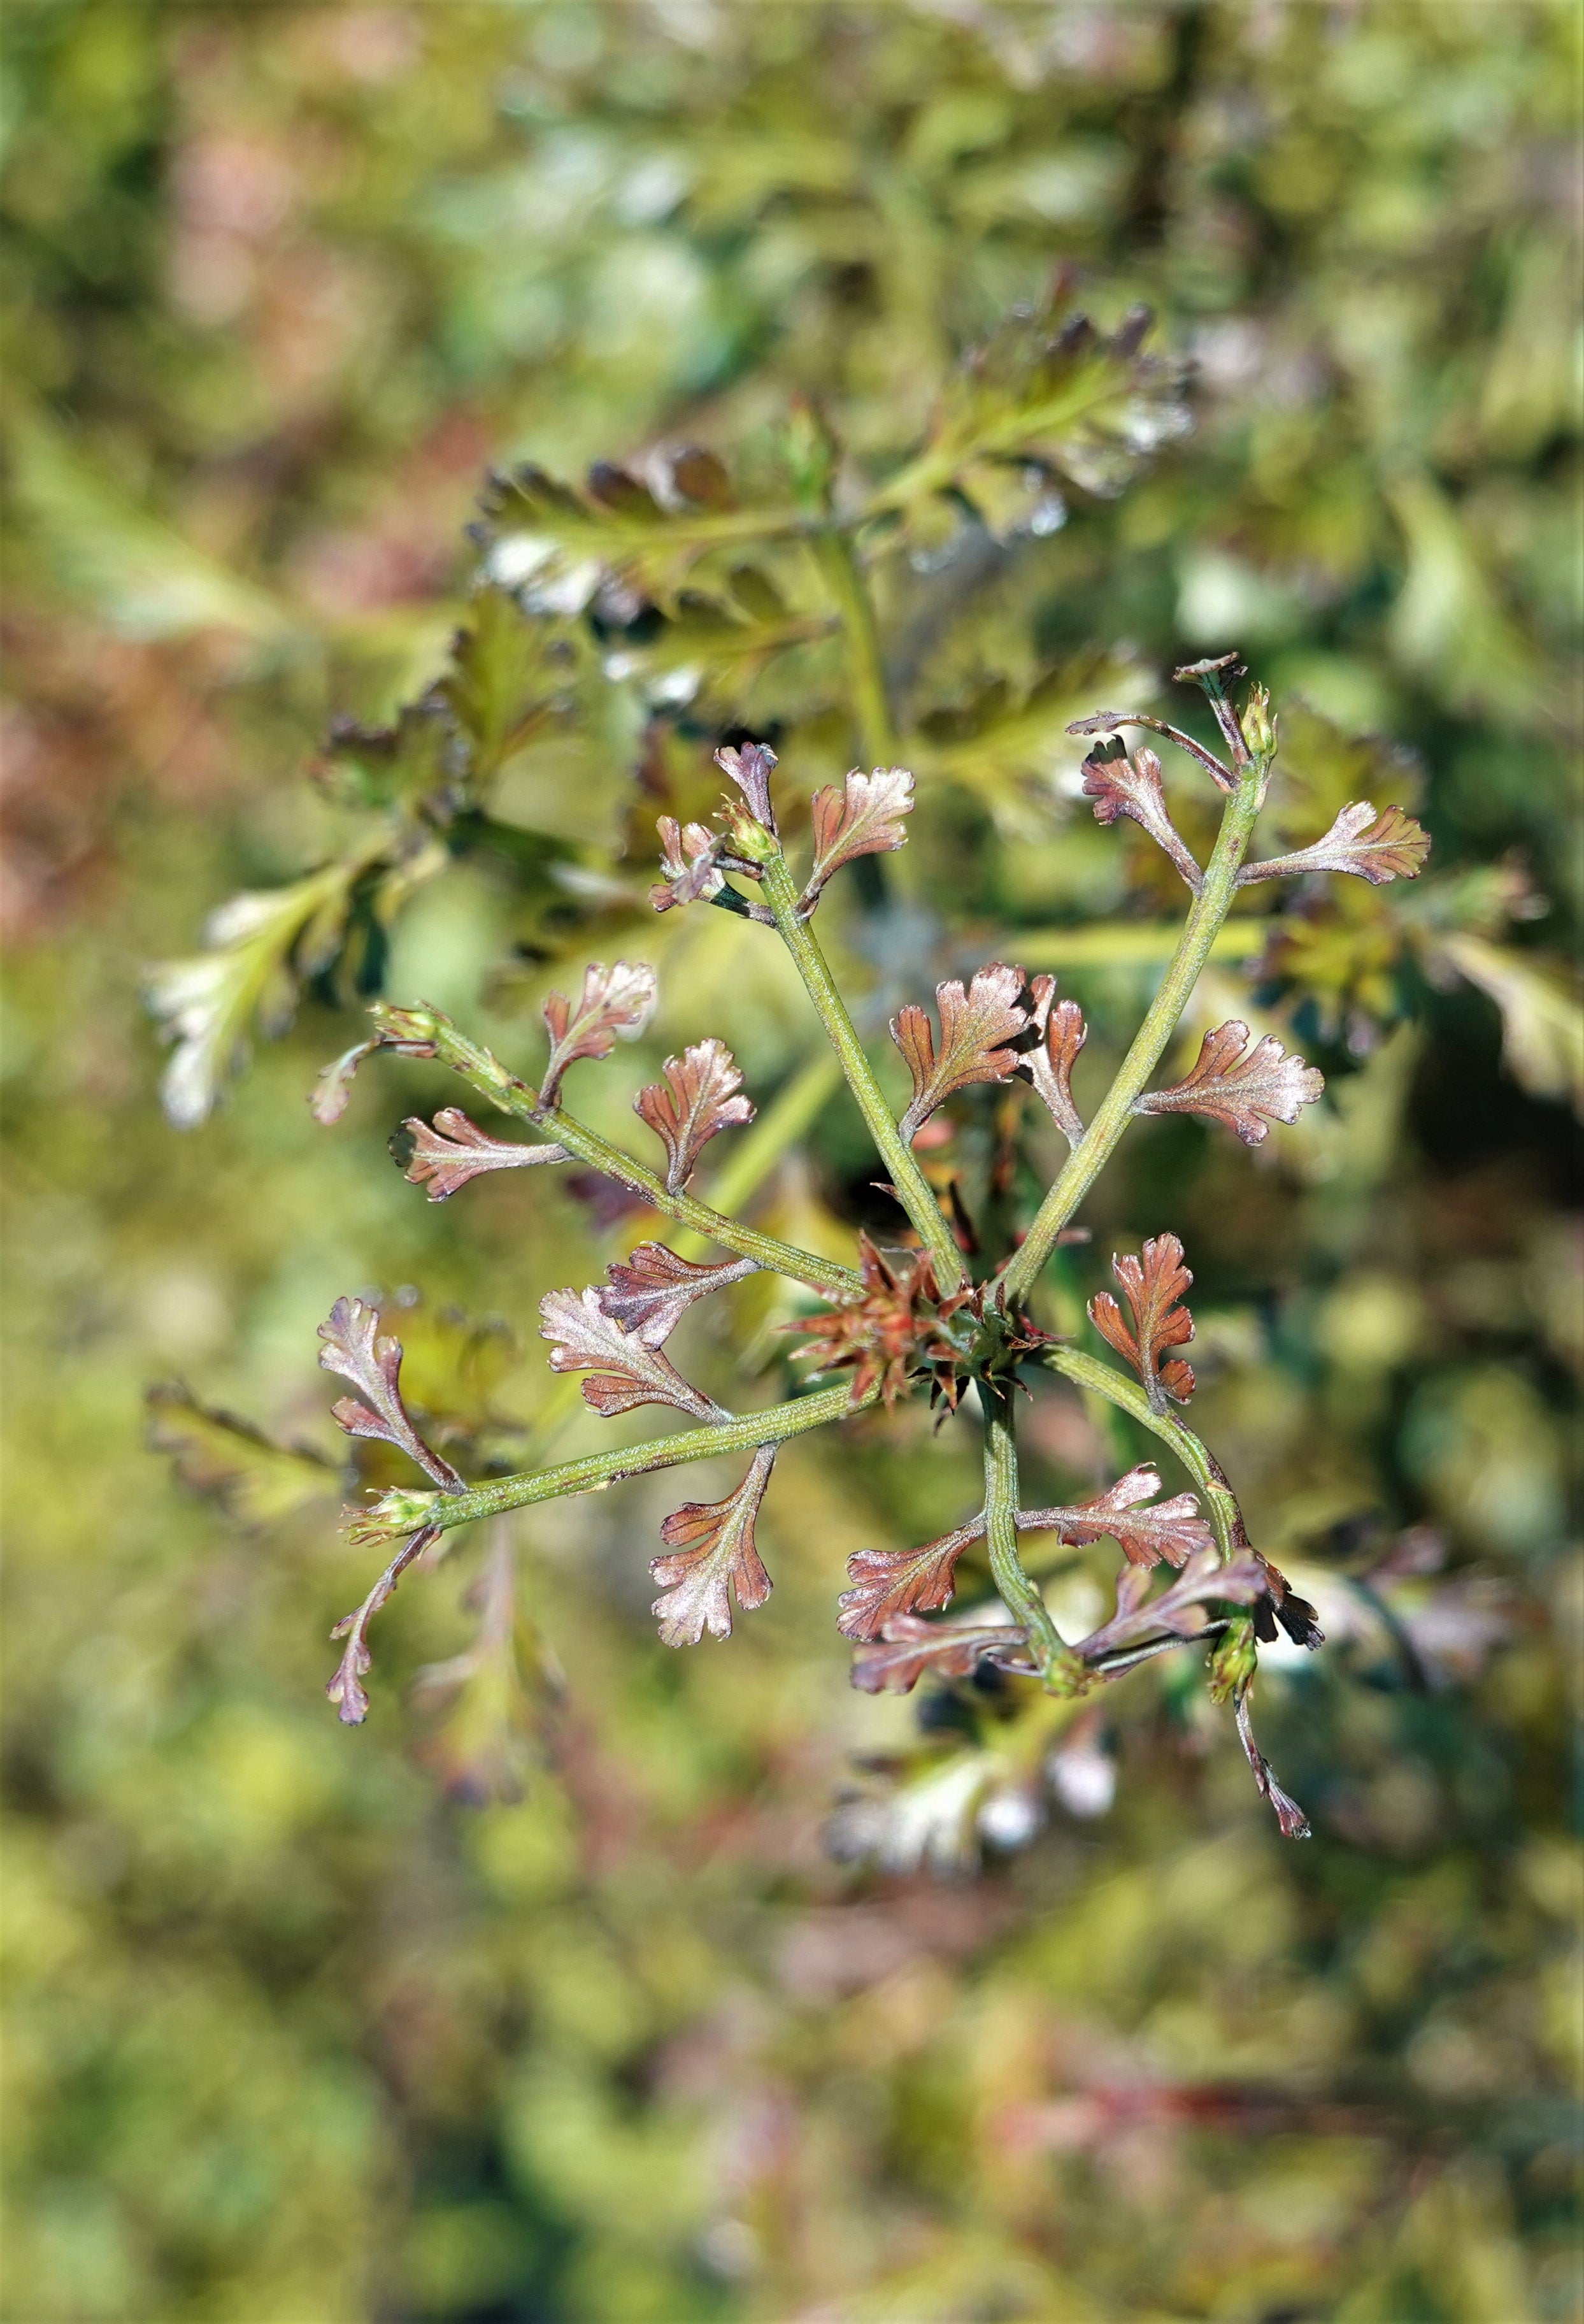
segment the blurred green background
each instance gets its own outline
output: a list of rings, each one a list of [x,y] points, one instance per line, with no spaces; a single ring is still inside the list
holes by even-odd
[[[6,28],[9,2319],[1248,2319],[1250,2324],[1546,2324],[1579,2314],[1576,2173],[1580,1899],[1565,1775],[1580,1602],[1568,1561],[1570,1402],[1584,1329],[1565,972],[1581,899],[1572,753],[1579,737],[1579,11],[1572,5],[141,5],[141,0],[13,0]],[[520,1572],[525,1693],[477,1777],[477,1740],[407,1696],[414,1672],[460,1650],[482,1544],[412,1581],[384,1618],[368,1726],[342,1731],[322,1699],[327,1630],[367,1582],[329,1495],[244,1526],[170,1478],[146,1447],[143,1389],[170,1377],[337,1458],[313,1326],[343,1291],[414,1286],[504,1319],[470,1375],[509,1418],[551,1397],[532,1303],[612,1248],[588,1206],[539,1185],[489,1185],[431,1210],[391,1168],[383,1142],[429,1083],[392,1067],[335,1133],[302,1102],[355,1019],[311,994],[222,1111],[178,1134],[157,1104],[160,1056],[138,988],[226,896],[318,860],[329,810],[300,778],[332,712],[385,715],[437,669],[468,571],[461,530],[489,463],[530,455],[563,473],[662,438],[750,447],[797,388],[822,400],[861,454],[905,443],[935,382],[1058,259],[1108,319],[1149,300],[1196,368],[1195,428],[1123,495],[977,569],[962,666],[913,635],[942,715],[981,680],[1027,691],[1044,659],[1126,644],[1141,668],[1236,642],[1284,700],[1409,748],[1432,835],[1432,929],[1461,954],[1342,899],[1311,930],[1299,1021],[1332,1093],[1267,1159],[1171,1122],[1139,1134],[1089,1212],[1102,1252],[1168,1223],[1183,1234],[1205,1356],[1197,1423],[1245,1495],[1257,1536],[1319,1596],[1333,1645],[1263,1684],[1261,1738],[1318,1836],[1285,1845],[1254,1794],[1224,1722],[1157,1669],[1063,1784],[976,1792],[977,1824],[861,1776],[840,1831],[849,1861],[821,1843],[855,1759],[931,1748],[910,1703],[865,1702],[848,1687],[831,1604],[849,1551],[955,1522],[972,1493],[972,1448],[923,1421],[786,1455],[766,1514],[776,1597],[736,1637],[676,1656],[656,1646],[647,1565],[665,1490],[636,1486],[525,1518],[508,1545]],[[899,863],[905,893],[992,952],[1143,908],[1119,840],[1072,817],[1075,761],[1043,740],[1016,793],[943,791]],[[538,1057],[532,960],[495,975],[524,932],[511,881],[468,862],[434,882],[397,925],[386,989],[461,1010],[524,1063]],[[668,998],[659,1044],[725,1031],[760,1093],[796,1072],[810,1029],[777,968],[724,917],[657,943]],[[764,1198],[780,1220],[835,1236],[863,1173],[837,1109]],[[636,745],[607,761],[591,840],[622,877],[649,876]],[[1053,1398],[1030,1425],[1053,1484],[1087,1484],[1119,1448]],[[1098,1045],[1127,1038],[1138,973],[1074,973]],[[645,1065],[625,1052],[603,1099],[612,1125]]]

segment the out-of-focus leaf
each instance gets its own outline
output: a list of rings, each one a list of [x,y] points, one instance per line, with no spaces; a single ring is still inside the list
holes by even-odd
[[[152,968],[144,980],[148,1004],[174,1051],[161,1081],[161,1101],[168,1118],[178,1128],[192,1128],[207,1119],[217,1101],[225,1077],[236,1066],[255,1020],[268,1036],[282,1032],[294,1014],[299,980],[333,961],[343,937],[354,885],[383,849],[381,842],[280,890],[238,895],[211,915],[204,931],[208,952]]]
[[[1515,1080],[1533,1095],[1570,1101],[1576,1111],[1584,1113],[1584,994],[1558,962],[1537,958],[1470,933],[1451,933],[1436,939],[1431,954],[1487,993],[1502,1012],[1505,1063]]]
[[[418,1707],[436,1716],[419,1747],[419,1757],[437,1774],[446,1794],[464,1804],[512,1803],[523,1798],[536,1743],[532,1701],[523,1676],[524,1660],[538,1661],[532,1635],[518,1610],[514,1554],[509,1536],[496,1537],[465,1603],[478,1616],[474,1638],[458,1655],[419,1669],[412,1686]]]
[[[174,639],[211,629],[235,632],[261,644],[280,644],[302,628],[301,621],[271,592],[235,574],[134,504],[61,429],[32,411],[14,416],[6,428],[12,492],[18,510],[68,588],[87,601],[111,627],[133,640]]]
[[[986,342],[971,351],[941,397],[925,448],[879,491],[870,505],[873,512],[904,511],[953,484],[972,497],[976,475],[992,528],[1007,520],[1004,498],[986,475],[1000,462],[1038,466],[1103,497],[1119,491],[1144,457],[1184,433],[1189,424],[1177,366],[1137,353],[1151,319],[1147,309],[1136,309],[1110,339],[1097,333],[1086,318],[1054,303],[1009,318]]]
[[[747,543],[803,530],[804,519],[798,510],[722,505],[729,484],[704,504],[688,499],[673,464],[662,499],[658,475],[651,481],[603,461],[592,468],[584,488],[569,486],[527,465],[493,481],[476,531],[492,579],[521,589],[530,605],[561,613],[580,611],[603,585],[640,593],[631,612],[649,596],[664,606],[673,603],[697,561],[720,549],[739,555]]]
[[[214,1496],[235,1520],[247,1527],[265,1527],[345,1489],[349,1472],[305,1445],[279,1443],[245,1419],[199,1401],[186,1387],[171,1382],[147,1390],[152,1447],[172,1457],[176,1473],[192,1490]]]

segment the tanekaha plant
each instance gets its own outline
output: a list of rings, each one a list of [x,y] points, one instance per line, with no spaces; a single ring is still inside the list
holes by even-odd
[[[1131,1121],[1163,1111],[1200,1113],[1253,1146],[1321,1094],[1320,1073],[1235,1019],[1207,1034],[1192,1072],[1166,1088],[1150,1085],[1239,887],[1320,871],[1377,882],[1417,873],[1429,843],[1401,810],[1354,802],[1312,847],[1261,862],[1248,857],[1276,750],[1276,723],[1262,687],[1236,702],[1236,659],[1229,655],[1175,673],[1208,696],[1225,757],[1147,714],[1101,710],[1073,728],[1096,739],[1082,783],[1101,823],[1129,815],[1164,848],[1192,898],[1179,944],[1117,1075],[1087,1124],[1077,1114],[1069,1075],[1086,1028],[1053,979],[999,962],[936,986],[934,1010],[906,1004],[889,1028],[911,1074],[912,1099],[895,1119],[815,936],[816,911],[828,881],[846,864],[905,844],[914,778],[899,766],[853,771],[811,800],[812,858],[795,870],[777,823],[774,752],[751,741],[714,754],[734,788],[712,825],[660,820],[663,877],[650,892],[656,910],[702,903],[748,916],[786,945],[863,1117],[901,1214],[895,1248],[860,1236],[856,1267],[840,1266],[712,1209],[686,1191],[707,1143],[753,1115],[735,1060],[716,1038],[689,1046],[634,1102],[665,1152],[658,1168],[621,1149],[566,1110],[565,1076],[642,1030],[656,1003],[654,971],[628,960],[588,968],[576,1001],[553,991],[543,1009],[551,1047],[535,1088],[431,1008],[375,1005],[373,1034],[326,1070],[315,1104],[322,1121],[337,1118],[357,1064],[381,1048],[443,1063],[482,1101],[530,1129],[531,1140],[497,1139],[456,1108],[407,1122],[407,1176],[443,1200],[478,1175],[579,1160],[732,1256],[703,1265],[645,1240],[599,1285],[549,1293],[540,1305],[553,1370],[584,1372],[583,1397],[602,1416],[654,1404],[685,1415],[687,1426],[648,1443],[470,1485],[418,1432],[401,1398],[401,1345],[357,1299],[340,1299],[322,1329],[322,1363],[355,1390],[334,1407],[343,1429],[397,1445],[429,1478],[429,1489],[389,1489],[353,1520],[357,1541],[397,1546],[361,1604],[336,1627],[345,1649],[327,1692],[348,1723],[367,1714],[368,1626],[405,1571],[447,1531],[509,1510],[704,1459],[747,1454],[741,1482],[719,1502],[683,1504],[663,1525],[654,1611],[668,1646],[725,1637],[772,1589],[754,1535],[779,1445],[805,1432],[919,1393],[950,1411],[975,1406],[984,1439],[982,1506],[919,1549],[852,1558],[836,1628],[854,1643],[852,1683],[869,1692],[907,1692],[927,1672],[962,1677],[983,1663],[1058,1700],[1078,1701],[1143,1661],[1191,1642],[1208,1649],[1211,1696],[1229,1702],[1257,1782],[1289,1837],[1309,1830],[1257,1747],[1248,1711],[1260,1646],[1283,1631],[1310,1649],[1322,1643],[1313,1609],[1250,1542],[1232,1484],[1179,1412],[1192,1399],[1190,1271],[1169,1228],[1111,1261],[1120,1297],[1098,1295],[1088,1314],[1126,1370],[1063,1341],[1034,1320],[1040,1275]],[[1028,1226],[997,1251],[947,1213],[918,1166],[913,1140],[948,1098],[974,1084],[1018,1081],[1050,1112],[1070,1150]],[[811,1379],[836,1379],[764,1410],[732,1414],[687,1382],[665,1351],[687,1306],[763,1268],[808,1287],[824,1309],[794,1323]],[[1175,1454],[1199,1488],[1163,1501],[1157,1471],[1141,1465],[1073,1508],[1025,1508],[1020,1492],[1016,1425],[1022,1372],[1045,1366],[1129,1414]],[[1024,1550],[1041,1536],[1066,1545],[1111,1538],[1122,1553],[1113,1614],[1083,1637],[1061,1636]],[[1141,726],[1185,751],[1223,797],[1219,833],[1202,868],[1169,818],[1156,755],[1111,739]],[[953,1600],[960,1553],[983,1539],[996,1599],[958,1612]]]
[[[1295,780],[1272,790],[1279,730],[1268,695],[1229,653],[1177,670],[1211,741],[1141,708],[1072,712],[1128,672],[1126,655],[1095,655],[951,710],[901,678],[882,632],[970,541],[1011,558],[1064,523],[1070,496],[1107,500],[1186,425],[1177,372],[1142,350],[1142,312],[1110,337],[1052,308],[1015,317],[943,388],[927,438],[867,475],[812,406],[794,410],[757,493],[741,493],[716,456],[690,447],[634,471],[601,464],[576,491],[530,467],[493,481],[476,534],[484,566],[447,675],[389,729],[336,728],[320,772],[329,797],[355,817],[345,853],[278,894],[238,897],[210,927],[211,951],[156,973],[151,997],[175,1044],[166,1104],[181,1124],[207,1113],[253,1020],[279,1027],[301,987],[379,989],[390,922],[419,884],[481,847],[507,862],[529,898],[540,952],[569,951],[595,919],[625,938],[640,911],[725,910],[786,947],[828,1046],[776,1102],[792,1136],[842,1079],[865,1122],[894,1218],[837,1261],[734,1216],[758,1184],[747,1171],[718,1208],[689,1190],[711,1142],[754,1119],[741,1066],[719,1038],[687,1045],[634,1100],[653,1158],[629,1152],[573,1111],[578,1077],[646,1029],[658,1001],[656,970],[628,956],[586,966],[541,1004],[549,1048],[530,1082],[433,1007],[373,1002],[372,1031],[323,1072],[312,1104],[321,1123],[338,1120],[358,1066],[376,1051],[440,1064],[517,1136],[453,1104],[407,1121],[391,1146],[408,1177],[437,1202],[498,1171],[576,1165],[582,1183],[670,1223],[688,1248],[642,1239],[594,1285],[553,1290],[540,1304],[550,1362],[603,1416],[658,1405],[682,1425],[645,1443],[507,1474],[481,1427],[423,1431],[402,1398],[403,1343],[373,1304],[342,1297],[321,1329],[321,1363],[346,1384],[336,1421],[410,1461],[424,1486],[384,1485],[351,1519],[351,1538],[386,1555],[363,1601],[336,1627],[344,1648],[327,1691],[345,1722],[366,1717],[371,1624],[402,1577],[459,1528],[656,1471],[738,1455],[741,1477],[721,1500],[683,1503],[662,1524],[653,1611],[668,1646],[724,1637],[771,1593],[755,1529],[782,1443],[917,1396],[982,1433],[982,1493],[920,1547],[853,1554],[834,1613],[860,1690],[906,1693],[927,1673],[1047,1704],[1023,1738],[1038,1754],[1122,1673],[1185,1646],[1199,1652],[1284,1834],[1309,1829],[1256,1745],[1248,1711],[1261,1645],[1322,1643],[1313,1609],[1251,1541],[1233,1484],[1184,1416],[1193,1393],[1190,1268],[1171,1222],[1111,1260],[1116,1285],[1087,1309],[1110,1362],[1056,1325],[1046,1271],[1131,1124],[1159,1113],[1193,1113],[1255,1147],[1321,1095],[1321,1073],[1233,1013],[1210,1028],[1190,1072],[1163,1084],[1161,1065],[1207,969],[1261,955],[1263,981],[1361,1050],[1404,1005],[1395,964],[1414,953],[1430,967],[1519,903],[1461,888],[1413,915],[1374,897],[1421,871],[1430,842],[1403,807],[1349,796],[1402,761],[1324,731]],[[889,1026],[912,1094],[895,1111],[816,932],[830,883],[850,865],[874,893],[881,859],[907,844],[916,782],[969,792],[1008,832],[1045,802],[1052,752],[1064,733],[1086,742],[1079,788],[1101,826],[1134,823],[1187,893],[1187,916],[1079,933],[1064,955],[1158,967],[1158,986],[1105,1093],[1083,1118],[1073,1085],[1087,1026],[1048,970],[996,959],[898,1006]],[[1054,1373],[1160,1440],[1194,1488],[1169,1497],[1147,1463],[1070,1507],[1026,1507],[1018,1475],[1018,1397],[1038,1372]],[[498,784],[549,745],[536,779],[594,785],[641,746],[649,791],[679,806],[658,818],[659,874],[643,900],[574,849],[501,818]],[[692,1305],[767,1270],[798,1288],[787,1345],[797,1391],[768,1407],[733,1412],[688,1382],[667,1346]],[[998,1089],[999,1158],[979,1195],[926,1168],[942,1108],[983,1084]],[[1064,1554],[1108,1539],[1121,1553],[1112,1613],[1083,1635],[1064,1636],[1041,1585]],[[512,1636],[510,1561],[497,1528],[483,1590],[478,1668],[505,1671]],[[322,1492],[325,1464],[249,1440],[254,1495]],[[166,1393],[161,1426],[200,1472],[226,1418]],[[1036,1201],[1027,1202],[1027,1126],[1048,1119],[1068,1150]],[[869,762],[800,798],[777,765],[826,767],[843,727]],[[1296,911],[1228,917],[1250,887],[1299,881]],[[1325,874],[1352,875],[1370,909],[1326,917]],[[1174,817],[1156,741],[1202,791]],[[731,790],[712,811],[699,787],[712,743]],[[465,1656],[424,1680],[431,1694],[478,1676]],[[915,636],[940,627],[941,606],[914,604]],[[1300,706],[1291,715],[1311,744],[1324,724]],[[1263,809],[1276,846],[1251,853]]]

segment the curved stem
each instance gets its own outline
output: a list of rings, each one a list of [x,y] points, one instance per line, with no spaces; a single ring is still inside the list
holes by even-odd
[[[1040,1360],[1046,1366],[1128,1414],[1171,1448],[1205,1498],[1223,1557],[1229,1560],[1250,1546],[1241,1511],[1226,1474],[1202,1440],[1173,1414],[1154,1412],[1142,1388],[1101,1361],[1064,1346],[1043,1349]]]
[[[976,1388],[984,1416],[985,1538],[991,1575],[1002,1600],[1023,1627],[1044,1683],[1053,1692],[1072,1692],[1082,1680],[1082,1666],[1059,1636],[1040,1591],[1023,1568],[1018,1547],[1018,1478],[1012,1401],[1015,1389],[1008,1384],[981,1378]]]
[[[455,1493],[400,1493],[390,1498],[418,1517],[391,1512],[391,1532],[406,1531],[415,1523],[437,1530],[447,1530],[511,1509],[600,1489],[628,1477],[780,1442],[863,1409],[879,1397],[879,1386],[855,1401],[847,1384],[843,1384],[711,1426],[703,1426],[564,1463],[535,1472],[492,1480]],[[365,1538],[382,1521],[378,1503],[360,1526],[356,1521],[349,1530]]]
[[[500,1109],[526,1120],[586,1163],[638,1192],[658,1211],[726,1249],[837,1298],[852,1296],[861,1287],[857,1272],[748,1227],[686,1194],[671,1192],[655,1173],[557,1107],[540,1104],[537,1093],[485,1049],[467,1038],[439,1011],[424,1011],[425,1029],[431,1028],[434,1055]]]
[[[1267,761],[1251,764],[1227,805],[1214,851],[1174,954],[1151,1006],[1105,1099],[1045,1199],[1026,1240],[1003,1269],[1001,1278],[1009,1299],[1025,1296],[1055,1246],[1056,1239],[1105,1166],[1131,1118],[1134,1102],[1143,1092],[1171,1038],[1230,907],[1238,872],[1262,804]]]
[[[846,646],[853,715],[863,757],[870,766],[887,766],[897,759],[898,742],[888,692],[874,609],[850,534],[833,528],[817,536],[814,544],[817,561],[836,604]]]
[[[933,1259],[937,1284],[943,1292],[957,1288],[964,1279],[962,1259],[949,1226],[893,1118],[811,928],[797,914],[797,890],[783,855],[778,849],[762,866],[763,890],[779,932],[794,958],[814,1006],[840,1059],[847,1081],[890,1176],[896,1194]]]

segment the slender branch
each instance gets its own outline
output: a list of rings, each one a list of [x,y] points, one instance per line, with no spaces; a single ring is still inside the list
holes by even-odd
[[[892,1181],[897,1195],[932,1257],[937,1283],[943,1291],[956,1288],[964,1278],[962,1259],[950,1228],[892,1116],[812,929],[797,916],[797,890],[783,854],[777,849],[763,864],[763,888],[778,931],[790,951]]]
[[[854,1401],[848,1383],[714,1425],[558,1464],[539,1471],[491,1480],[456,1493],[397,1493],[387,1496],[391,1534],[419,1524],[444,1531],[514,1508],[600,1489],[628,1477],[781,1442],[865,1408],[879,1397],[879,1386]],[[385,1503],[377,1503],[349,1529],[364,1539],[385,1523]]]
[[[400,1012],[410,1022],[421,1014],[426,1030],[431,1029],[435,1056],[502,1111],[527,1120],[589,1165],[641,1194],[656,1209],[712,1240],[767,1268],[841,1298],[861,1289],[861,1279],[854,1271],[748,1227],[685,1194],[671,1193],[658,1176],[596,1132],[555,1106],[542,1106],[536,1092],[501,1064],[491,1053],[470,1040],[437,1010]]]
[[[815,538],[815,557],[838,608],[846,648],[853,712],[863,758],[871,766],[889,765],[897,760],[898,742],[889,697],[874,608],[849,534],[833,528]]]
[[[1038,1276],[1064,1227],[1105,1166],[1132,1116],[1133,1101],[1144,1091],[1174,1031],[1229,908],[1239,871],[1263,801],[1267,760],[1250,765],[1227,804],[1216,845],[1175,952],[1149,1010],[1107,1095],[1044,1202],[1026,1240],[1001,1272],[1008,1297],[1023,1297]]]
[[[1142,1387],[1098,1360],[1063,1345],[1042,1350],[1042,1363],[1131,1416],[1172,1450],[1204,1496],[1223,1557],[1229,1560],[1250,1546],[1239,1506],[1223,1470],[1205,1445],[1174,1414],[1154,1412]]]
[[[1024,1628],[1046,1691],[1070,1693],[1082,1680],[1082,1666],[1058,1634],[1041,1593],[1024,1569],[1018,1550],[1018,1477],[1012,1404],[1015,1388],[1009,1384],[981,1378],[977,1389],[984,1418],[985,1537],[991,1574],[1001,1599]]]

